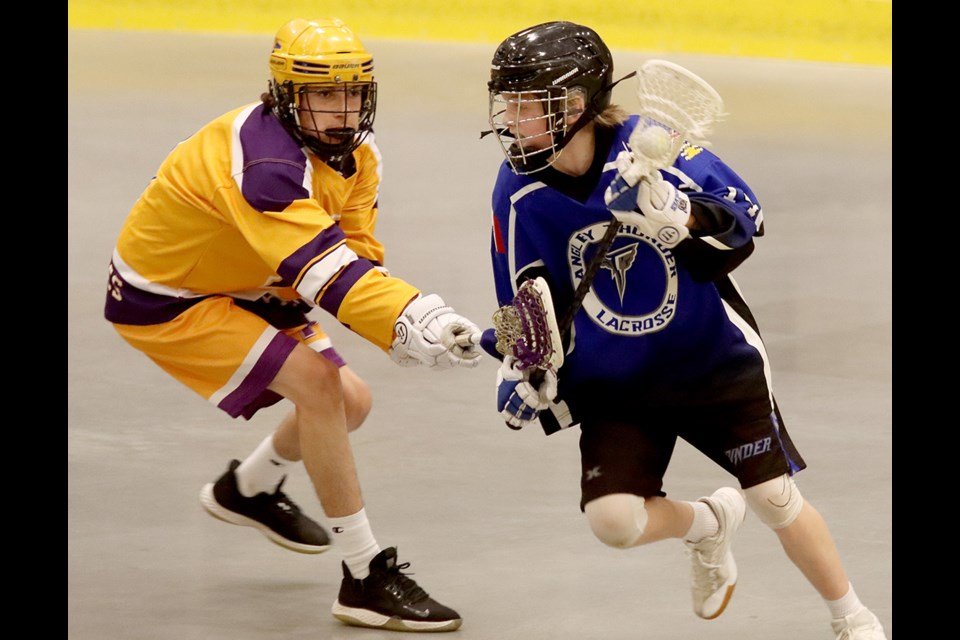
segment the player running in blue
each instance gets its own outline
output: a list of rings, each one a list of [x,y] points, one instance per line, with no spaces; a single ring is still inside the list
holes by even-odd
[[[755,321],[730,273],[753,252],[753,237],[763,235],[763,216],[758,199],[744,181],[718,157],[700,146],[685,145],[673,166],[658,173],[652,183],[632,176],[626,144],[639,119],[611,103],[614,64],[609,49],[592,29],[567,22],[549,22],[520,31],[504,40],[494,54],[489,85],[491,122],[506,155],[493,192],[492,258],[499,305],[509,304],[523,280],[540,276],[548,282],[558,314],[570,304],[575,286],[615,211],[623,225],[575,319],[562,368],[537,389],[509,355],[498,372],[498,411],[516,429],[539,419],[546,433],[580,425],[582,508],[595,535],[606,545],[625,549],[669,538],[683,539],[691,557],[693,609],[698,616],[713,620],[725,610],[738,578],[731,548],[748,507],[776,534],[790,559],[825,599],[838,640],[885,640],[882,624],[858,599],[823,518],[801,494],[792,477],[806,466],[784,426],[772,391],[769,362]],[[736,477],[743,491],[727,486],[693,502],[667,499],[662,482],[678,436]],[[608,205],[605,192],[618,173],[632,188]],[[494,353],[489,329],[484,336],[484,347]]]

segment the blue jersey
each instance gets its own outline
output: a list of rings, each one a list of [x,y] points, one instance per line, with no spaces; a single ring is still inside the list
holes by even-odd
[[[769,384],[755,384],[768,369],[756,324],[728,273],[752,252],[754,237],[763,233],[760,203],[745,182],[718,157],[700,146],[685,145],[673,167],[661,171],[662,176],[687,194],[707,233],[689,237],[672,250],[625,220],[574,320],[566,356],[559,374],[559,404],[553,409],[563,427],[578,422],[583,412],[654,405],[772,401]],[[515,175],[505,162],[500,169],[493,195],[492,259],[499,305],[509,304],[523,280],[542,275],[549,283],[559,317],[567,306],[613,214],[604,204],[603,194],[616,172],[614,161],[638,121],[635,116],[613,129],[597,128],[597,154],[592,168],[582,178],[565,177],[551,168],[531,175]]]

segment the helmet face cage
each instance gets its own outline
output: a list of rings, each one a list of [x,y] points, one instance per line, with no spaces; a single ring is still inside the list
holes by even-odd
[[[372,128],[376,110],[376,81],[301,83],[295,84],[290,81],[279,83],[271,80],[270,87],[276,103],[275,112],[287,129],[305,146],[319,156],[328,160],[342,158],[360,146]],[[323,142],[316,136],[318,132],[338,142]],[[307,94],[317,94],[319,98],[309,98]]]
[[[613,63],[611,54],[597,33],[587,27],[564,21],[555,21],[536,25],[511,35],[498,46],[491,63],[491,76],[487,86],[490,93],[490,123],[500,136],[501,145],[514,171],[521,174],[533,173],[553,164],[564,147],[580,129],[587,125],[609,104]],[[540,139],[535,142],[513,127],[522,137],[507,145],[503,137],[514,138],[509,129],[512,123],[506,122],[518,109],[503,109],[513,105],[518,96],[523,99],[540,101],[553,142],[544,150]],[[569,110],[569,102],[575,94],[583,97],[583,107],[575,113]],[[568,126],[566,116],[577,115],[581,117]]]
[[[535,173],[552,165],[559,157],[567,131],[568,90],[565,86],[552,88],[515,91],[498,91],[493,89],[489,90],[489,122],[499,141],[502,150],[513,171],[521,175]]]

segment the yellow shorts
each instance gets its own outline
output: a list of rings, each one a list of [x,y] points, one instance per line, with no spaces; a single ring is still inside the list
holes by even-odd
[[[282,322],[278,329],[256,314],[239,306],[238,301],[226,296],[213,296],[200,301],[167,322],[147,325],[113,324],[120,335],[135,348],[144,353],[169,374],[233,417],[250,418],[261,408],[276,404],[282,397],[267,388],[297,343],[303,343],[341,366],[345,364],[320,326],[303,315],[301,324],[294,326]]]

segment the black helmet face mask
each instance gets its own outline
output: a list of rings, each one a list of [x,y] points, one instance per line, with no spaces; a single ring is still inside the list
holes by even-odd
[[[515,173],[522,174],[534,173],[547,167],[557,160],[568,131],[568,111],[569,95],[566,87],[549,89],[538,89],[514,92],[499,92],[492,89],[489,94],[489,121],[492,128],[498,135],[499,142],[507,160]]]

